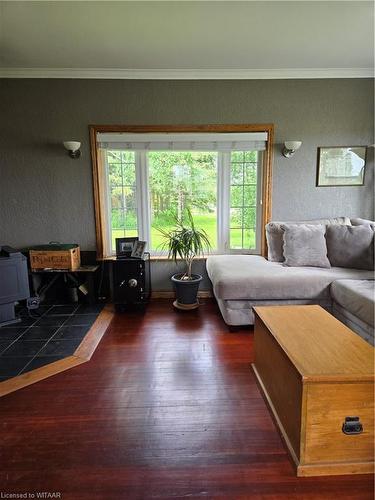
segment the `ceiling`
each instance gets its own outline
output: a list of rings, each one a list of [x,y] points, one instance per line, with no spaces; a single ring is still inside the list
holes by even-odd
[[[150,1],[92,1],[74,2],[64,1],[20,2],[0,2],[1,30],[0,76],[8,77],[169,78],[270,78],[313,77],[372,77],[374,64],[374,3],[365,1],[218,1]]]

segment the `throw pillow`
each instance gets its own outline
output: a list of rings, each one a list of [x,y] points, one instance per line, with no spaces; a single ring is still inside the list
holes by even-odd
[[[368,225],[350,226],[345,226],[333,225],[327,227],[326,237],[327,241],[328,255],[329,260],[332,266],[371,270],[374,269],[374,252],[373,248],[374,234],[374,229]]]
[[[330,263],[327,257],[327,247],[325,237],[326,226],[322,225],[284,225],[284,247],[285,265],[292,267],[297,267],[306,266],[328,268],[330,267]]]
[[[274,262],[283,262],[284,258],[283,247],[284,243],[283,238],[283,225],[286,224],[306,224],[310,225],[333,224],[343,224],[350,225],[351,223],[349,217],[337,217],[335,218],[318,219],[307,221],[288,221],[280,222],[274,221],[270,222],[265,226],[268,251],[268,260]]]

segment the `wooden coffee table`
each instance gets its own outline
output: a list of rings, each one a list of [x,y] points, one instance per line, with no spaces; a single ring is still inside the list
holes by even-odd
[[[374,349],[360,337],[319,306],[276,306],[255,308],[255,361],[252,366],[290,453],[296,465],[298,476],[371,473],[374,469]]]

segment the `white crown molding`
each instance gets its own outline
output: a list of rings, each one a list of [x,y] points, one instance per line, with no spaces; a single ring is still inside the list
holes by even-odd
[[[149,80],[229,80],[275,79],[316,79],[339,78],[374,78],[374,68],[326,68],[260,69],[140,69],[80,68],[0,68],[0,78],[20,78],[25,79],[29,78],[78,79],[116,79]]]

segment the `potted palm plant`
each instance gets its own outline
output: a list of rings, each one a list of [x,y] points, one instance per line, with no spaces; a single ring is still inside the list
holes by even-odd
[[[198,308],[199,304],[197,297],[199,286],[202,279],[201,275],[192,273],[192,265],[195,257],[204,255],[204,251],[210,249],[210,243],[206,232],[202,229],[195,228],[193,217],[189,209],[186,209],[186,216],[175,217],[175,228],[169,231],[159,228],[160,232],[164,238],[162,248],[168,250],[168,257],[174,260],[177,265],[178,258],[186,262],[186,272],[174,274],[171,278],[176,292],[176,299],[173,304],[176,308],[187,310]]]

